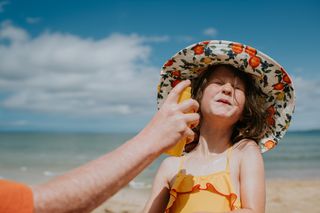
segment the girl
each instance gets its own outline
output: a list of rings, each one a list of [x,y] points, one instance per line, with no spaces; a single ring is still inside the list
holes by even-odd
[[[151,196],[143,212],[183,212],[187,213],[204,212],[265,212],[265,185],[263,159],[261,153],[273,148],[284,134],[288,127],[294,107],[294,94],[291,79],[281,66],[272,59],[251,47],[237,43],[225,41],[205,41],[190,46],[180,51],[163,66],[158,96],[158,103],[161,109],[170,107],[165,100],[172,88],[183,80],[188,79],[192,80],[192,96],[199,104],[200,124],[194,129],[196,137],[192,138],[193,142],[185,147],[185,153],[180,157],[169,157],[163,161],[155,177]],[[192,104],[191,100],[170,106],[186,113],[186,108]]]

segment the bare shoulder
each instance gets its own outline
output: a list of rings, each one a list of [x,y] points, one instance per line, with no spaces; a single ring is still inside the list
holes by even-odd
[[[253,140],[249,139],[243,139],[236,144],[234,145],[234,149],[238,154],[241,158],[241,160],[249,160],[253,158],[255,159],[258,158],[262,158],[261,152],[259,147],[257,143]]]
[[[178,172],[181,159],[181,157],[166,157],[162,162],[159,168],[159,172],[166,174],[166,175],[169,180],[173,178],[177,173]]]
[[[256,152],[260,153],[260,149],[258,145],[254,140],[248,139],[244,139],[240,141],[234,145],[234,150],[235,150],[242,153],[255,152]]]

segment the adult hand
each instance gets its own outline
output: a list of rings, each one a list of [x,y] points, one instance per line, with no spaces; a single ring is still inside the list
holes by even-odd
[[[178,104],[178,100],[182,92],[185,88],[191,84],[190,80],[186,80],[181,82],[173,88],[165,101],[160,109],[156,114],[151,121],[141,133],[142,134],[148,136],[152,135],[153,142],[155,146],[159,146],[162,152],[167,150],[171,147],[175,145],[178,141],[184,138],[187,138],[187,143],[193,141],[195,134],[192,130],[192,128],[198,125],[200,117],[197,112],[199,107],[199,103],[193,99],[189,99],[182,102]]]

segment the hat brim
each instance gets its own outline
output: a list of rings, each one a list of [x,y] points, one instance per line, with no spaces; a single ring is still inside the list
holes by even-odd
[[[295,106],[295,95],[292,80],[288,73],[283,68],[283,67],[270,57],[252,47],[231,41],[211,40],[193,44],[181,50],[165,63],[161,70],[161,79],[158,88],[158,94],[157,101],[159,109],[174,86],[183,80],[196,78],[210,66],[220,64],[229,64],[245,72],[254,76],[255,83],[267,96],[265,108],[268,113],[267,121],[268,130],[262,139],[258,143],[262,152],[265,152],[275,147],[288,129]]]

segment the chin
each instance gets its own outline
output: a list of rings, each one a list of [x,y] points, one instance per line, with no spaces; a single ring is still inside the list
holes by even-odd
[[[212,113],[211,117],[216,117],[220,119],[224,118],[225,119],[232,119],[233,121],[234,116],[226,113]]]
[[[219,108],[215,107],[217,108],[211,108],[210,113],[211,114],[210,117],[215,117],[221,119],[226,119],[232,121],[232,122],[238,120],[239,114],[235,109],[231,107],[229,108]]]
[[[214,106],[210,108],[210,113],[215,116],[224,117],[231,117],[235,115],[234,110],[230,107],[226,108],[228,107],[218,107]]]

